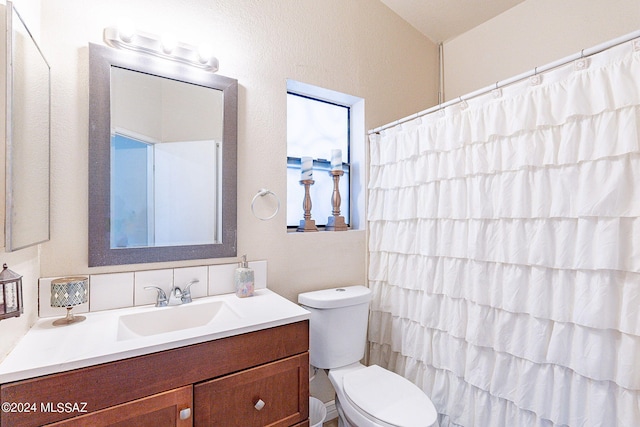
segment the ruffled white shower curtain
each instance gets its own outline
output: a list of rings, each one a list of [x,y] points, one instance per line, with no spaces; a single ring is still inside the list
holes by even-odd
[[[640,419],[640,41],[636,40],[508,87],[371,135],[370,141],[369,228],[369,284],[374,293],[370,322],[370,362],[392,369],[421,386],[436,404],[441,426],[492,427],[567,426],[639,427]]]

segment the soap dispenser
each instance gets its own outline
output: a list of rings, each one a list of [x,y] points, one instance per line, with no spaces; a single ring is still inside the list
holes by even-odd
[[[253,296],[254,292],[254,269],[249,268],[247,260],[245,255],[243,255],[238,267],[235,271],[234,277],[235,283],[236,296],[241,298]]]

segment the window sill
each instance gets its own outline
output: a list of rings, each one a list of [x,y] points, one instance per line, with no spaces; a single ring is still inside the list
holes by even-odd
[[[326,230],[326,226],[317,226],[318,232],[332,232],[357,231],[357,229],[355,229],[349,226],[347,230],[342,231],[330,230]],[[313,233],[315,232],[301,232],[297,231],[297,227],[287,227],[287,233],[294,234],[298,234]]]

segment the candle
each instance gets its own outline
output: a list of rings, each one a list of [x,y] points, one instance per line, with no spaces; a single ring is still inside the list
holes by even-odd
[[[342,159],[341,155],[342,153],[340,149],[332,149],[331,152],[331,170],[342,170]]]
[[[301,160],[301,180],[312,180],[313,178],[313,159],[310,157],[302,157]]]

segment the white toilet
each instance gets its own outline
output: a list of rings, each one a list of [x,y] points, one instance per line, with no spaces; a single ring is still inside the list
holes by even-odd
[[[339,427],[428,427],[436,424],[437,413],[431,401],[422,390],[406,379],[397,374],[375,365],[367,367],[358,362],[364,357],[371,291],[363,286],[351,286],[298,294],[298,303],[311,312],[310,325],[310,362],[312,366],[322,369],[329,369],[329,378],[336,391],[336,405],[339,415]]]

